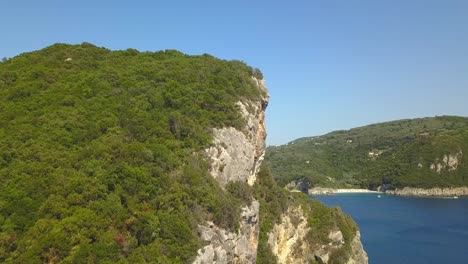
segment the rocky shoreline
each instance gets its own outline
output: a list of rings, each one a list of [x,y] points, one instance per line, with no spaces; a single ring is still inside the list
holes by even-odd
[[[468,187],[441,188],[435,188],[427,189],[419,188],[405,187],[401,189],[388,190],[384,193],[388,194],[404,196],[424,196],[441,197],[464,196],[468,196]]]
[[[316,188],[309,189],[308,192],[309,195],[316,195],[333,194],[352,193],[382,193],[382,192],[365,189],[334,189],[330,188],[314,187]]]
[[[354,193],[382,193],[391,195],[406,196],[412,196],[435,197],[449,197],[468,196],[468,187],[441,188],[433,188],[427,189],[419,188],[405,187],[400,189],[381,191],[376,191],[365,189],[335,189],[331,188],[315,187],[316,188],[309,189],[308,192],[309,195],[329,195],[333,194]]]

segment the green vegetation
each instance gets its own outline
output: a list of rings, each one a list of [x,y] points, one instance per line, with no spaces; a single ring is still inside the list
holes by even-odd
[[[257,264],[272,264],[276,263],[276,256],[274,256],[268,244],[268,240],[267,233],[273,229],[274,224],[280,221],[281,214],[287,210],[288,202],[288,193],[277,185],[272,176],[268,166],[262,165],[258,174],[256,182],[254,186],[254,195],[260,204],[260,211],[259,215],[260,223],[260,229],[257,253]]]
[[[272,263],[275,258],[267,244],[267,234],[289,206],[301,206],[306,214],[311,231],[308,237],[310,244],[325,243],[330,229],[341,229],[347,242],[358,227],[337,208],[329,209],[319,202],[309,200],[305,195],[289,193],[277,186],[267,167],[263,166],[253,189],[244,183],[229,183],[223,191],[208,172],[208,165],[200,153],[211,144],[212,128],[231,126],[241,129],[245,124],[235,103],[242,99],[259,100],[262,92],[251,82],[251,76],[262,77],[261,72],[238,61],[223,61],[208,55],[189,56],[176,51],[140,52],[134,50],[112,51],[85,43],[79,45],[56,44],[39,51],[23,54],[0,63],[0,263],[189,263],[202,245],[197,233],[197,224],[210,220],[219,226],[235,232],[239,228],[240,207],[251,203],[253,197],[260,202],[260,234],[258,250],[258,263]],[[346,255],[348,249],[344,250],[335,259]]]
[[[374,189],[383,185],[389,188],[394,188],[407,186],[424,188],[439,187],[468,186],[468,129],[468,117],[441,116],[438,117],[396,121],[376,124],[344,131],[337,131],[321,136],[298,139],[286,145],[268,148],[266,161],[270,164],[273,174],[280,185],[284,186],[293,180],[304,179],[312,186],[339,188],[357,187]],[[457,160],[454,169],[449,169],[447,160],[443,160],[450,155]],[[443,169],[430,168],[440,163]]]
[[[337,207],[329,208],[319,201],[308,198],[305,194],[290,192],[278,186],[273,178],[270,169],[263,164],[257,176],[257,180],[254,189],[254,196],[260,203],[260,230],[257,259],[257,263],[265,263],[272,264],[277,262],[276,258],[271,251],[268,245],[268,239],[267,235],[280,220],[283,213],[290,207],[301,207],[307,220],[310,230],[306,237],[306,242],[313,247],[317,247],[317,249],[322,245],[327,245],[330,241],[328,237],[331,230],[340,230],[343,234],[345,245],[341,248],[332,252],[330,259],[330,263],[345,263],[349,256],[351,248],[350,244],[358,228],[350,216],[345,214]]]
[[[244,193],[248,187],[233,183],[224,192],[207,172],[208,165],[198,154],[211,143],[211,128],[229,126],[241,128],[244,123],[234,102],[244,99],[258,100],[261,92],[251,81],[251,76],[261,76],[260,72],[238,61],[223,61],[208,55],[189,56],[176,51],[140,52],[135,50],[113,51],[84,43],[80,45],[57,44],[38,51],[23,54],[0,63],[0,263],[188,263],[201,245],[197,233],[196,225],[209,219],[223,227],[236,231],[241,204],[249,202]]]

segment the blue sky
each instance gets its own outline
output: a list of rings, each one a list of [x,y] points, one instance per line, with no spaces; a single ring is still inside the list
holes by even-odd
[[[267,81],[271,98],[267,115],[268,145],[282,144],[299,137],[323,134],[338,129],[347,129],[372,123],[397,119],[441,115],[457,115],[468,116],[468,1],[460,0],[388,0],[244,1],[87,1],[32,1],[16,0],[0,2],[0,26],[2,37],[0,44],[0,57],[11,57],[23,52],[39,49],[57,42],[74,43],[89,42],[112,49],[135,48],[142,51],[168,49],[176,49],[189,54],[208,53],[224,59],[238,59],[261,69]]]

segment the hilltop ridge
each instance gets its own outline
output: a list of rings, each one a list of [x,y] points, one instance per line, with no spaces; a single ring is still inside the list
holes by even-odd
[[[268,104],[268,93],[261,72],[239,61],[221,60],[209,55],[190,56],[177,51],[142,52],[132,49],[113,51],[85,43],[79,45],[56,44],[37,51],[25,53],[0,63],[0,263],[204,263],[345,263],[367,263],[367,256],[360,241],[359,229],[352,219],[338,208],[330,208],[299,193],[292,194],[277,186],[263,160],[265,152],[265,109]]]
[[[439,116],[426,118],[408,119],[380,123],[346,130],[335,131],[321,136],[299,138],[285,145],[268,148],[266,160],[271,166],[274,175],[278,182],[283,186],[294,181],[301,181],[309,187],[317,186],[335,188],[363,188],[375,190],[379,187],[383,189],[391,189],[407,187],[427,188],[442,187],[459,187],[468,185],[468,157],[468,118],[455,116]]]

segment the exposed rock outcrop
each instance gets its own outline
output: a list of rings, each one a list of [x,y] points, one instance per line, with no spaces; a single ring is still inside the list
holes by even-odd
[[[281,222],[275,225],[268,235],[268,243],[273,253],[278,259],[278,263],[285,264],[295,264],[310,263],[314,261],[319,261],[323,263],[328,263],[333,252],[345,246],[345,241],[341,230],[330,230],[328,237],[329,242],[325,244],[312,244],[307,239],[307,235],[310,230],[307,219],[301,207],[290,207],[281,217]],[[368,263],[368,257],[361,244],[359,231],[357,231],[350,245],[350,253],[346,263],[353,264],[362,264]]]
[[[265,154],[265,143],[266,133],[264,121],[268,98],[264,81],[253,78],[252,80],[265,95],[258,101],[242,101],[236,102],[240,112],[245,120],[245,127],[241,130],[231,127],[222,128],[213,130],[213,145],[204,151],[210,164],[210,173],[224,189],[229,182],[245,182],[252,186],[255,182],[259,170]],[[207,244],[199,250],[197,256],[193,263],[199,264],[218,263],[256,263],[259,233],[259,202],[254,199],[251,204],[242,208],[239,231],[234,232],[218,227],[212,221],[198,226],[199,237]],[[325,263],[327,263],[333,251],[344,246],[343,234],[338,230],[330,230],[329,243],[322,245],[312,245],[307,241],[306,237],[310,229],[307,217],[300,206],[290,206],[281,217],[281,222],[274,225],[273,230],[268,233],[268,244],[274,254],[278,257],[279,263],[310,263],[319,259]],[[350,245],[352,249],[348,263],[367,263],[367,256],[362,247],[358,232]],[[299,183],[297,187],[307,192],[309,184]]]
[[[317,187],[315,187],[308,190],[308,192],[309,195],[315,195],[336,194],[336,190],[331,188]]]
[[[287,212],[283,215],[282,215],[280,224],[275,224],[272,231],[268,235],[268,243],[274,255],[277,256],[279,263],[306,263],[309,261],[313,260],[311,249],[305,241],[306,236],[310,229],[307,226],[307,220],[305,217],[301,208],[297,207],[298,208],[288,208]],[[308,260],[304,259],[305,256],[309,256]],[[300,254],[293,254],[296,252],[300,252]]]
[[[360,240],[360,233],[358,230],[357,232],[351,243],[351,255],[347,263],[348,264],[353,264],[368,263],[368,258],[367,253],[366,253]]]
[[[299,191],[307,194],[309,189],[309,183],[307,180],[303,179],[298,179],[292,181],[285,186],[286,189],[290,191]]]
[[[224,188],[228,183],[237,181],[246,182],[251,186],[255,183],[256,177],[265,154],[266,145],[265,112],[268,102],[268,97],[264,80],[251,79],[264,95],[259,101],[242,101],[236,102],[240,112],[245,120],[246,126],[241,130],[231,127],[222,128],[213,130],[213,146],[205,150],[210,166],[210,174],[219,182],[220,186]],[[242,208],[240,226],[237,234],[219,227],[210,221],[204,225],[199,225],[200,238],[208,244],[199,250],[194,263],[198,264],[219,263],[256,263],[259,229],[259,203],[254,198],[251,205]]]
[[[199,230],[200,236],[203,241],[209,242],[209,244],[198,251],[198,254],[194,264],[201,264],[216,263],[220,264],[227,263],[255,263],[258,243],[258,234],[259,230],[258,221],[259,203],[254,200],[250,206],[242,208],[240,228],[237,233],[233,233],[221,228],[217,227],[214,223],[210,222],[205,226],[200,225]]]
[[[457,169],[461,162],[463,156],[463,152],[460,150],[459,152],[452,154],[445,155],[440,159],[436,159],[435,162],[430,164],[430,169],[435,172],[440,173],[445,170],[449,171],[453,171]]]
[[[313,188],[308,190],[308,194],[311,195],[326,195],[331,194],[350,193],[381,193],[381,191],[379,190],[375,191],[366,189],[350,189],[352,188],[346,189],[339,189],[327,188],[319,187],[315,187]]]
[[[417,188],[405,187],[401,189],[389,190],[387,190],[386,193],[395,195],[412,196],[439,196],[443,197],[454,196],[467,196],[468,194],[468,187],[441,188],[435,188],[427,189]]]
[[[228,183],[232,181],[243,181],[252,186],[255,181],[257,173],[264,158],[266,146],[265,110],[268,104],[268,97],[266,94],[261,100],[254,102],[253,101],[237,102],[238,107],[246,122],[245,128],[241,131],[231,127],[217,129],[213,129],[214,145],[205,151],[211,164],[210,173],[220,184],[223,188]],[[261,91],[266,93],[266,89],[264,81],[253,78],[253,80],[257,85]]]

